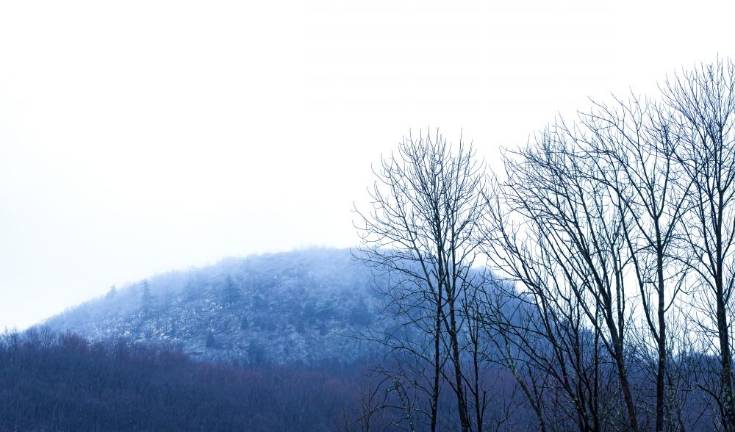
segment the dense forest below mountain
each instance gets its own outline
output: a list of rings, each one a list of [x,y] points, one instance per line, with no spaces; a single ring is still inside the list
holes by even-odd
[[[279,431],[333,431],[347,419],[355,418],[361,389],[368,380],[362,367],[335,364],[244,367],[191,360],[180,350],[147,344],[136,344],[121,340],[91,343],[76,335],[33,330],[24,334],[6,334],[0,340],[0,430],[32,432],[111,431],[247,431],[256,432]]]

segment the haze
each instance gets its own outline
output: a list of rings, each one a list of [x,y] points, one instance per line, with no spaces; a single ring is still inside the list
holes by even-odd
[[[632,2],[624,8],[620,2],[487,2],[389,1],[193,2],[148,0],[123,2],[2,2],[0,10],[0,327],[25,327],[110,289],[158,272],[210,263],[225,257],[319,245],[347,247],[356,243],[351,211],[353,202],[360,202],[371,179],[370,165],[412,128],[440,127],[448,136],[472,140],[491,166],[497,166],[499,148],[522,145],[530,134],[558,115],[586,106],[588,96],[607,97],[610,91],[650,91],[666,74],[695,63],[735,55],[731,26],[733,7],[715,3]]]

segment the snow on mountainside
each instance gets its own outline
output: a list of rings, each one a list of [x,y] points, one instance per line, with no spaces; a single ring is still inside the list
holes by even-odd
[[[325,360],[350,361],[369,353],[375,348],[355,337],[365,331],[380,332],[385,331],[391,322],[380,317],[381,304],[374,291],[375,284],[380,283],[369,267],[354,259],[348,250],[313,249],[293,252],[255,256],[242,259],[228,259],[209,267],[160,275],[118,290],[112,290],[106,296],[83,304],[43,323],[56,331],[71,331],[93,340],[122,337],[137,341],[177,344],[194,357],[209,360],[230,360],[279,363],[298,362],[310,363]]]

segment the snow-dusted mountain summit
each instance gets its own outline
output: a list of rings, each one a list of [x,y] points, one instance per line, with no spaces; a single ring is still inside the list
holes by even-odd
[[[178,344],[193,357],[210,360],[235,360],[247,362],[312,362],[330,360],[351,361],[375,349],[357,336],[365,332],[382,332],[391,324],[379,316],[381,305],[373,287],[379,283],[371,269],[354,258],[349,250],[313,249],[300,251],[224,260],[213,266],[159,275],[117,290],[112,290],[104,297],[90,301],[48,320],[45,324],[55,331],[72,331],[92,340],[122,337],[137,341]]]

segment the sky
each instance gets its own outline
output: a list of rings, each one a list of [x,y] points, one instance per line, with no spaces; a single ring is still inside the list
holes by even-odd
[[[316,0],[259,2],[131,0],[127,2],[0,0],[0,328],[25,328],[74,305],[153,274],[214,263],[222,258],[316,246],[348,247],[357,244],[352,208],[366,201],[366,187],[372,182],[371,164],[390,152],[407,132],[439,127],[450,141],[470,140],[491,168],[499,166],[501,148],[515,148],[558,115],[572,115],[589,104],[589,97],[605,100],[612,92],[655,94],[658,82],[680,69],[719,58],[735,58],[732,2],[620,1],[552,1]]]

